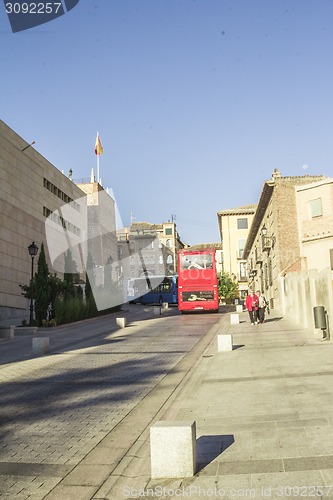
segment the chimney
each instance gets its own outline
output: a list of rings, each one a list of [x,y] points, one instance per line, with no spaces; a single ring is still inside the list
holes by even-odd
[[[281,176],[281,172],[276,168],[275,168],[273,173],[272,174],[272,179],[280,178]]]

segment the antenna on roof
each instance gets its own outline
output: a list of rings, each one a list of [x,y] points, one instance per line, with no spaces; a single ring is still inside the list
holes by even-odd
[[[35,141],[31,141],[33,142],[29,144],[22,149],[21,152],[23,152],[34,144],[35,144]]]
[[[132,211],[130,213],[130,223],[132,226],[133,221],[137,218],[135,216],[134,218]]]

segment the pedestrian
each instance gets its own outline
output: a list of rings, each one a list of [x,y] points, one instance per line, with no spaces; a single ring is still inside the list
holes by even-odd
[[[265,310],[268,304],[266,299],[262,292],[261,291],[257,291],[258,301],[258,319],[260,324],[264,323],[265,319]]]
[[[257,295],[253,292],[255,291],[250,291],[250,294],[247,295],[245,303],[246,307],[248,311],[251,324],[251,325],[258,324],[258,314],[257,316],[258,308],[258,304],[259,300]]]

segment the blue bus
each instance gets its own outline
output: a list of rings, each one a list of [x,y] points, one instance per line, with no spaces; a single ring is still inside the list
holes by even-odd
[[[177,304],[178,298],[178,276],[161,276],[153,275],[130,279],[128,282],[128,299],[129,303],[154,304],[158,304],[162,305],[162,303]]]

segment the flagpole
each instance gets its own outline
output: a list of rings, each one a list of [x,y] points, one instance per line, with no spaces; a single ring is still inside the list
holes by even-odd
[[[95,155],[97,156],[97,182],[99,183],[99,158],[100,155],[99,154]],[[97,131],[97,139],[99,138],[99,134]]]

